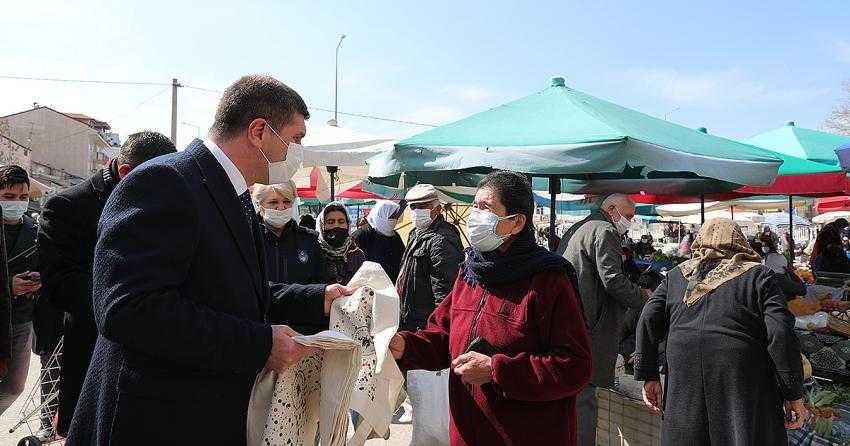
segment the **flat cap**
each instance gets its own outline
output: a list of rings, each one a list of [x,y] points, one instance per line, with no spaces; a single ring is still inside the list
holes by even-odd
[[[408,191],[405,198],[408,204],[427,203],[438,199],[438,194],[436,189],[433,185],[427,184],[417,184]]]

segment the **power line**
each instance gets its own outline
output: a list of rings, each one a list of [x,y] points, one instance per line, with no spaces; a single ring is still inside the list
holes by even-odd
[[[100,80],[74,79],[51,78],[18,76],[0,75],[0,79],[40,81],[75,83],[106,84],[117,85],[152,86],[172,86],[172,83],[154,82],[120,81]],[[405,120],[401,120],[359,113],[350,113],[338,111],[337,113],[341,115],[374,120],[427,127],[438,127],[438,125]],[[183,84],[181,87],[205,92],[219,94],[224,93],[218,90],[188,85]],[[311,109],[325,112],[334,113],[334,110],[316,107],[307,107]]]
[[[15,76],[0,75],[0,79],[22,80],[39,81],[61,82],[74,83],[112,84],[119,85],[134,85],[157,86],[170,86],[172,83],[152,82],[117,81],[97,80],[69,79],[51,78]]]
[[[431,127],[439,127],[437,125],[404,120],[400,120],[364,114],[342,112],[338,111],[337,114],[368,119],[412,125]],[[183,84],[183,88],[187,88],[211,93],[222,94],[223,92],[219,90],[197,87]],[[308,107],[308,109],[322,111],[323,112],[334,113],[334,110],[316,107]]]
[[[136,111],[144,105],[167,91],[171,87],[166,87],[166,88],[149,97],[145,99],[134,107],[125,112],[121,113],[112,119],[120,119],[129,115]],[[72,137],[77,135],[91,131],[96,131],[90,127],[79,131],[71,133],[67,135],[57,138],[56,141],[61,141]]]
[[[375,120],[391,122],[412,125],[428,127],[440,127],[437,125],[403,120],[399,120],[363,114],[353,113],[348,113],[339,111],[338,114],[341,115],[356,117]],[[315,107],[308,107],[309,109],[332,113],[335,112],[332,110]]]

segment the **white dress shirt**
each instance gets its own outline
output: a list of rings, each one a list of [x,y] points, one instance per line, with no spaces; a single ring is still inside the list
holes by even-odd
[[[210,139],[205,139],[203,142],[222,167],[230,180],[237,196],[241,195],[248,190],[248,186],[242,174],[237,167],[221,149],[221,148]]]

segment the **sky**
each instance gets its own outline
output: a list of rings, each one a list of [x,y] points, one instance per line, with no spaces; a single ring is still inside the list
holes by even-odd
[[[792,119],[799,126],[818,129],[842,97],[842,82],[850,81],[850,8],[844,0],[755,2],[609,1],[342,1],[107,1],[3,0],[0,6],[0,76],[169,83],[176,77],[181,84],[219,91],[245,73],[271,74],[297,90],[311,107],[334,108],[334,52],[341,33],[346,35],[339,52],[339,111],[439,125],[542,90],[553,76],[563,76],[571,88],[690,127],[707,127],[710,133],[738,139],[775,128]],[[84,113],[111,124],[121,137],[146,128],[170,134],[171,86],[66,83],[0,79],[0,116],[28,109],[35,102],[66,112]],[[212,120],[219,94],[188,88],[178,89],[178,146],[184,146],[197,134],[205,134]],[[381,137],[404,138],[429,128],[340,115],[340,126]],[[314,109],[309,126],[323,125],[332,115]]]

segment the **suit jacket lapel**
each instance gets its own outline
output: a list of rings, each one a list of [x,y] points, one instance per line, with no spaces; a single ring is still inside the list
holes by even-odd
[[[196,162],[200,170],[204,184],[223,217],[229,230],[236,241],[242,258],[251,274],[253,284],[261,309],[265,309],[266,294],[264,291],[267,287],[263,285],[259,253],[252,246],[257,245],[251,235],[251,229],[245,216],[243,207],[233,188],[232,184],[223,169],[213,155],[200,141],[196,140],[187,150]]]

